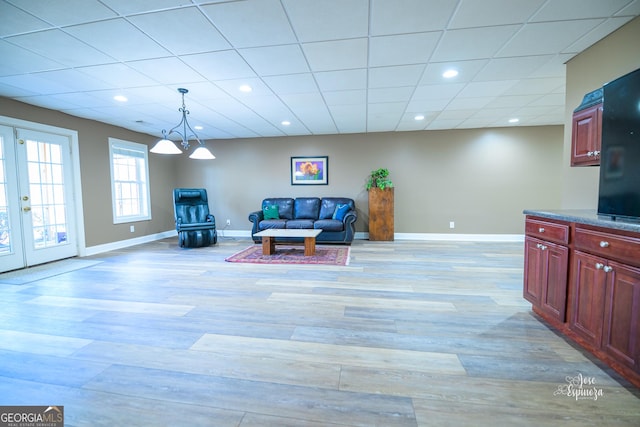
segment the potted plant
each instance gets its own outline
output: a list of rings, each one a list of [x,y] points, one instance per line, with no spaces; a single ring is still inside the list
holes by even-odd
[[[372,171],[367,182],[366,187],[368,191],[374,187],[382,189],[394,187],[392,181],[388,178],[389,174],[388,169],[384,168],[380,168]]]
[[[366,187],[368,192],[369,208],[369,240],[384,241],[394,241],[394,188],[393,183],[389,177],[389,170],[385,168],[380,168],[372,171],[367,181]]]

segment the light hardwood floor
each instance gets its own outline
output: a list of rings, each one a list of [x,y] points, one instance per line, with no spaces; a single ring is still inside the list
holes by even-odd
[[[0,405],[64,405],[66,426],[488,426],[640,426],[640,392],[580,349],[552,331],[533,315],[522,295],[523,243],[417,242],[372,242],[357,240],[352,244],[350,266],[265,266],[225,263],[224,258],[252,244],[249,240],[222,239],[218,245],[199,249],[179,249],[176,239],[169,239],[88,258],[102,261],[94,266],[23,285],[0,285]],[[597,400],[564,396],[570,378],[593,379]]]

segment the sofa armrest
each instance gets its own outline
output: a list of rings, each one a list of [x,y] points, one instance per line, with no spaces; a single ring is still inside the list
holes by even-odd
[[[249,221],[255,224],[256,224],[263,220],[264,219],[264,215],[262,210],[259,211],[251,212],[248,216]]]

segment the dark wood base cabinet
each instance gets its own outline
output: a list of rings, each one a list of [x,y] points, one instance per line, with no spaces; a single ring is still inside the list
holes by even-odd
[[[640,233],[606,229],[602,227],[557,221],[527,216],[526,223],[524,284],[524,298],[531,302],[535,313],[613,368],[636,386],[640,388]],[[561,230],[566,227],[566,242],[563,237],[541,240],[540,230]]]

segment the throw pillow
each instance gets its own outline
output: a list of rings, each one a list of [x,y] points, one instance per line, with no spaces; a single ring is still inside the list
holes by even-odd
[[[351,207],[347,204],[337,204],[333,215],[332,218],[336,220],[342,221]]]
[[[279,210],[278,212],[279,206],[277,205],[268,205],[270,206],[265,206],[263,209],[264,218],[265,220],[270,219],[279,219]]]

